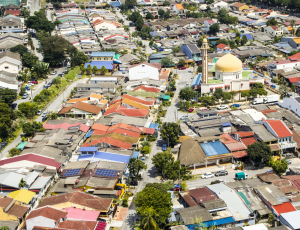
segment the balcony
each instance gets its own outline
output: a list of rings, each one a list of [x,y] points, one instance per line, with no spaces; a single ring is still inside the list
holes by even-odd
[[[279,143],[280,148],[283,149],[293,148],[297,148],[297,143],[295,142],[281,142],[283,143]]]

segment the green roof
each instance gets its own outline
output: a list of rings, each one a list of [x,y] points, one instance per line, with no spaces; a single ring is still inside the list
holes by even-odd
[[[245,69],[242,73],[242,78],[246,80],[250,79],[250,74],[251,76],[252,71],[245,71]]]
[[[209,78],[208,80],[208,84],[221,83],[224,81],[216,79]]]
[[[20,5],[21,3],[21,1],[19,0],[1,0],[0,3],[2,6],[6,6],[12,4],[16,5]]]
[[[252,204],[250,202],[246,197],[243,192],[238,192],[238,193],[244,201],[250,210],[253,212],[253,211],[250,206]]]
[[[213,58],[213,63],[216,63],[219,59],[220,58]]]
[[[119,54],[116,54],[114,58],[117,59],[119,59]]]
[[[26,145],[28,142],[22,142],[15,148],[23,150]]]

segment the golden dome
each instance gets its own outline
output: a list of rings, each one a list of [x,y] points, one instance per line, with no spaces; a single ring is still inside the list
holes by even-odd
[[[205,37],[203,40],[203,43],[207,43],[207,39]]]
[[[240,71],[243,69],[242,62],[241,60],[231,54],[226,54],[217,61],[215,65],[215,70],[222,72],[235,72]]]

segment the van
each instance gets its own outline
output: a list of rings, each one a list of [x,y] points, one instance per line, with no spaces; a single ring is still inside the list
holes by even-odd
[[[248,175],[246,173],[242,172],[239,172],[235,174],[236,181],[237,180],[243,180],[248,179]]]
[[[69,69],[71,66],[71,65],[68,61],[67,66]]]

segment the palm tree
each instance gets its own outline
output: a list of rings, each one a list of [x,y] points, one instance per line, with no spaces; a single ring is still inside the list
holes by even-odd
[[[45,78],[49,70],[49,63],[42,62],[38,60],[34,63],[34,64],[31,70],[35,72],[36,72],[36,73],[39,79],[40,78]]]
[[[26,185],[26,183],[23,179],[22,177],[19,183],[19,187],[22,188],[24,188]]]
[[[290,24],[292,28],[292,35],[294,35],[294,32],[295,20],[291,20]]]
[[[159,230],[159,227],[157,223],[156,224],[155,216],[157,215],[152,207],[149,207],[144,210],[142,222],[140,227],[144,230]]]

